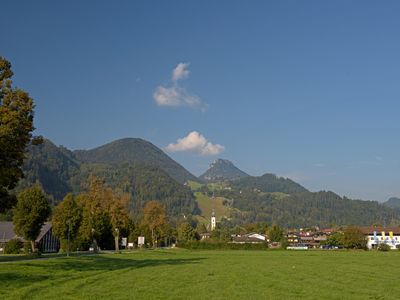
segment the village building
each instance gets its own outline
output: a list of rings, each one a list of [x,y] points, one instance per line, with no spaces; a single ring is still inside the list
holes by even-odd
[[[52,229],[52,225],[50,222],[46,222],[42,227],[40,232],[38,236],[35,241],[36,246],[42,253],[58,252],[60,248],[60,242],[58,238],[53,235]],[[0,222],[0,248],[3,249],[6,243],[13,239],[18,239],[25,243],[25,240],[14,232],[14,226],[12,222]]]
[[[374,249],[378,248],[380,244],[384,244],[389,245],[391,249],[400,249],[400,227],[390,227],[373,226],[369,227],[362,227],[360,228],[366,237],[367,241],[367,249]]]
[[[254,244],[257,243],[263,243],[267,241],[266,237],[267,236],[256,233],[249,233],[249,234],[233,236],[232,239],[232,243],[237,243],[241,244],[250,243]]]
[[[327,238],[327,234],[325,232],[321,231],[305,231],[301,230],[303,231],[291,231],[286,234],[287,241],[290,247],[299,247],[316,248],[320,248],[323,243]]]

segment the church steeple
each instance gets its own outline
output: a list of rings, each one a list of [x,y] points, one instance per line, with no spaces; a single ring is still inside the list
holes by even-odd
[[[216,221],[215,212],[213,208],[211,219],[211,231],[213,231],[216,227]]]

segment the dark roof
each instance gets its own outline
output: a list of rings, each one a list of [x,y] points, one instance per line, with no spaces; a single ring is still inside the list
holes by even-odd
[[[3,243],[7,242],[10,240],[18,237],[15,233],[13,229],[13,227],[14,227],[12,222],[0,222],[0,242]]]
[[[380,235],[383,230],[386,234],[389,234],[389,232],[393,232],[393,234],[400,235],[400,227],[389,227],[375,226],[371,226],[369,227],[360,227],[360,229],[364,234],[373,235],[374,231],[376,231],[378,235],[379,233]]]
[[[19,239],[24,240],[23,238],[18,236],[14,231],[14,226],[12,222],[0,222],[0,243],[5,243],[12,239],[19,238]],[[40,232],[35,242],[39,242],[43,237],[52,227],[52,226],[51,222],[46,222],[42,227]]]
[[[301,240],[310,241],[314,240],[314,237],[312,236],[301,236],[300,238]]]
[[[39,242],[50,229],[51,231],[52,225],[52,223],[48,222],[46,222],[42,227],[40,232],[37,238],[36,237],[36,242]]]

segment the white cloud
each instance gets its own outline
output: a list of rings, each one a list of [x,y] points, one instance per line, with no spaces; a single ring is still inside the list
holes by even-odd
[[[199,108],[202,110],[207,110],[207,104],[203,103],[198,95],[188,93],[185,89],[178,86],[165,87],[163,86],[158,86],[154,92],[153,97],[158,106],[173,106],[171,107],[185,106],[195,108]]]
[[[179,63],[175,68],[172,73],[172,80],[175,82],[179,80],[184,79],[188,77],[190,72],[188,69],[189,63]]]
[[[196,131],[192,131],[185,137],[178,139],[176,143],[172,143],[167,146],[165,150],[172,152],[191,152],[196,153],[202,155],[216,155],[224,151],[225,147],[221,145],[217,144],[213,144],[206,139],[203,135]]]
[[[179,63],[172,72],[172,83],[165,86],[161,85],[156,88],[153,94],[153,98],[157,105],[161,106],[178,107],[183,106],[200,109],[200,110],[205,111],[208,107],[207,103],[203,102],[201,98],[194,94],[189,92],[178,84],[178,81],[184,79],[188,77],[190,72],[188,69],[189,63]]]

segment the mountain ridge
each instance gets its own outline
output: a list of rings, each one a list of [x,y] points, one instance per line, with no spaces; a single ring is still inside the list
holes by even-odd
[[[384,205],[391,208],[400,208],[400,198],[396,197],[392,197],[390,198],[385,202],[383,202],[383,206]]]

